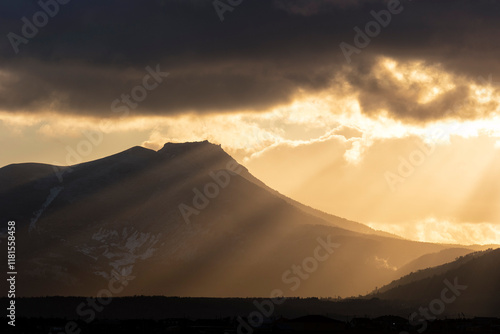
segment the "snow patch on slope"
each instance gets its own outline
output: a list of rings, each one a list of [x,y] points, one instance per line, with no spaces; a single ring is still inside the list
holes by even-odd
[[[161,237],[161,233],[155,234],[148,232],[141,232],[133,228],[123,227],[121,230],[101,228],[91,236],[91,245],[87,244],[83,247],[79,247],[80,252],[97,260],[100,256],[108,259],[108,264],[116,271],[122,275],[131,275],[135,264],[139,261],[152,257],[157,248],[156,245]],[[95,272],[96,275],[105,277],[110,276],[105,272],[100,270]]]

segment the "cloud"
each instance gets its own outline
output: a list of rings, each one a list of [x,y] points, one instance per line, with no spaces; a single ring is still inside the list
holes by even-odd
[[[500,225],[492,223],[479,223],[475,224],[467,223],[458,223],[445,220],[438,220],[434,218],[428,218],[423,220],[404,224],[369,223],[368,225],[373,228],[378,230],[382,230],[399,235],[408,239],[426,242],[468,245],[473,244],[496,245],[500,244]]]
[[[380,269],[380,268],[387,269],[394,271],[395,271],[398,269],[397,267],[392,265],[389,263],[389,259],[379,258],[378,256],[374,256],[373,258],[373,262],[374,262],[376,267]]]
[[[188,113],[209,114],[227,112],[264,112],[293,101],[298,93],[315,94],[340,88],[333,84],[338,73],[349,71],[346,83],[359,91],[360,105],[368,112],[382,108],[386,108],[392,117],[408,121],[426,121],[448,117],[442,112],[453,103],[472,95],[469,83],[479,76],[500,77],[500,71],[496,65],[500,47],[491,41],[498,35],[500,24],[494,15],[500,6],[496,1],[465,1],[456,3],[451,10],[447,1],[417,1],[403,3],[405,10],[348,66],[339,47],[340,42],[353,42],[355,25],[361,27],[373,19],[369,11],[387,8],[384,1],[358,1],[352,6],[343,1],[246,1],[227,14],[227,19],[221,23],[210,1],[174,1],[90,0],[83,2],[73,1],[61,7],[58,14],[49,20],[27,44],[20,45],[20,54],[15,54],[7,37],[0,41],[0,72],[8,74],[0,82],[0,109],[9,112],[51,112],[109,117],[111,102],[142,82],[146,66],[159,66],[171,75],[132,112],[136,115],[175,115]],[[419,86],[416,93],[392,80],[382,82],[373,75],[378,60],[382,55],[402,64],[418,61],[431,67],[437,66],[454,78],[461,78],[461,83],[428,105],[415,105],[416,94],[425,88]],[[7,0],[0,5],[0,32],[21,34],[22,16],[31,19],[40,8],[35,2]]]
[[[350,84],[352,94],[356,94],[362,111],[367,114],[379,114],[384,112],[388,113],[391,117],[409,122],[420,122],[433,121],[450,117],[464,120],[484,117],[499,110],[500,94],[500,87],[495,87],[481,77],[473,79],[447,72],[439,65],[434,65],[421,61],[398,62],[391,58],[380,57],[373,61],[359,65],[350,67],[339,79],[339,85],[343,85],[346,81]]]

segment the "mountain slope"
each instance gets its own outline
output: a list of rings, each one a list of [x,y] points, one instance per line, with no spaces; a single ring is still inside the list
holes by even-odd
[[[449,248],[436,253],[427,254],[420,257],[400,268],[397,271],[399,276],[402,277],[411,273],[424,269],[438,266],[455,261],[458,258],[474,252],[469,248]]]
[[[399,300],[424,306],[432,304],[438,305],[440,299],[446,307],[446,314],[461,313],[477,316],[498,316],[500,312],[500,249],[473,253],[459,258],[455,261],[447,264],[413,273],[389,284],[370,296],[386,300]],[[449,292],[455,293],[455,299]]]
[[[402,239],[350,231],[300,209],[272,191],[249,180],[249,173],[218,146],[205,142],[167,144],[158,152],[138,147],[105,158],[64,169],[45,165],[12,165],[0,169],[1,190],[0,201],[7,204],[0,207],[0,215],[5,221],[16,220],[18,237],[23,243],[18,249],[18,263],[24,263],[18,279],[19,295],[31,296],[46,295],[95,295],[117,273],[131,277],[132,281],[122,294],[133,294],[225,297],[230,296],[268,296],[275,288],[290,296],[347,296],[365,293],[396,278],[394,270],[425,254],[437,252],[449,246],[407,241]],[[327,248],[333,244],[339,244],[337,248]]]
[[[333,225],[352,231],[360,233],[368,234],[372,234],[389,237],[396,238],[400,238],[400,237],[386,232],[380,231],[375,230],[366,225],[343,218],[335,216],[313,208],[296,201],[288,197],[269,187],[249,173],[247,172],[243,172],[242,175],[243,176],[252,182],[260,186],[270,192],[283,199],[292,205],[298,208],[307,213],[317,217]]]

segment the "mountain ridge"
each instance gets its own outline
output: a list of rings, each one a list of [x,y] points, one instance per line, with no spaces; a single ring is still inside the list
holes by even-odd
[[[446,307],[446,314],[461,313],[488,316],[497,316],[500,312],[500,295],[499,291],[500,273],[500,249],[489,249],[484,251],[471,253],[460,257],[454,261],[433,268],[429,268],[412,273],[394,281],[369,295],[369,297],[378,298],[382,300],[397,300],[409,303],[425,305],[435,303],[440,299]],[[454,291],[456,298],[445,299],[445,289]]]
[[[34,173],[29,182],[13,182],[19,186],[0,190],[0,200],[7,205],[0,208],[0,215],[16,221],[19,227],[19,238],[24,239],[26,247],[20,249],[18,256],[28,269],[19,281],[20,291],[27,296],[94,294],[113,271],[137,277],[124,294],[199,296],[264,296],[278,286],[289,296],[345,296],[363,294],[396,278],[392,267],[400,267],[423,255],[445,249],[447,245],[414,242],[392,237],[351,231],[307,212],[260,184],[251,181],[255,178],[220,147],[205,141],[186,144],[167,144],[158,151],[137,147],[97,160],[69,167],[60,180],[53,175]],[[318,246],[318,240],[328,240],[341,246],[324,262],[317,261],[317,268],[303,279],[290,268],[301,267]],[[218,186],[213,175],[227,173],[228,162],[241,167],[240,173],[228,174],[228,185],[218,188],[216,197],[205,195],[203,207],[196,208],[193,201],[210,187]],[[179,209],[181,205],[191,206],[196,211],[187,222]],[[0,169],[0,180],[5,179],[15,166]],[[46,204],[55,188],[58,194]]]

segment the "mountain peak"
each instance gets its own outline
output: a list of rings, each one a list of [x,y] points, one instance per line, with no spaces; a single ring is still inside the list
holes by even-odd
[[[205,141],[185,142],[181,143],[177,143],[169,142],[164,144],[163,148],[158,151],[158,152],[162,152],[179,149],[180,150],[188,150],[194,148],[217,148],[221,149],[221,145],[217,145],[209,142],[208,140],[203,140]]]
[[[221,145],[211,143],[207,140],[203,141],[194,142],[176,143],[171,142],[164,144],[163,148],[156,152],[160,154],[165,156],[172,157],[182,154],[195,152],[198,153],[221,153],[227,156],[227,154],[221,147]]]

